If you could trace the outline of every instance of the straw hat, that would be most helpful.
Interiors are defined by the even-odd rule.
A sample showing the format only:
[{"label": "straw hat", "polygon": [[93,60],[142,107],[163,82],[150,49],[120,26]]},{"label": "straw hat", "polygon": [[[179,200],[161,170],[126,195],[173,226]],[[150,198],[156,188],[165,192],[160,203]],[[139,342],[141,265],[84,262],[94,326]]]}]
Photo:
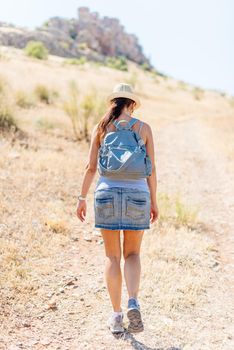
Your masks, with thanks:
[{"label": "straw hat", "polygon": [[124,83],[119,83],[113,88],[113,92],[107,96],[107,102],[110,103],[112,99],[118,97],[122,97],[131,99],[136,102],[136,109],[140,107],[141,103],[139,97],[135,94],[131,85]]}]

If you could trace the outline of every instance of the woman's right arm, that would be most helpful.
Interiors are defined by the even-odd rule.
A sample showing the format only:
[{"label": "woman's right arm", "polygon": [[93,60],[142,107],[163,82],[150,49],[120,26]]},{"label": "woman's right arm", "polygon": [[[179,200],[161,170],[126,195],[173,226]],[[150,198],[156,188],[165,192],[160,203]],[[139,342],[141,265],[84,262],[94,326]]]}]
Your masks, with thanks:
[{"label": "woman's right arm", "polygon": [[147,178],[147,182],[150,190],[151,202],[151,223],[152,223],[157,220],[158,216],[157,197],[157,176],[156,171],[155,158],[154,143],[152,130],[149,124],[145,123],[146,145],[146,150],[151,160],[152,166],[152,171],[151,175]]}]

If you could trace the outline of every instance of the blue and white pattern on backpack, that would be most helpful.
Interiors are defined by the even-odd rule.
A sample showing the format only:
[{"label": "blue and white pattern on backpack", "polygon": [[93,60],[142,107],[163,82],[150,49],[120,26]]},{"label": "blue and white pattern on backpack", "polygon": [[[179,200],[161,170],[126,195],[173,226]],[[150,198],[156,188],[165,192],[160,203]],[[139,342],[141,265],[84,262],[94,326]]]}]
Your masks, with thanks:
[{"label": "blue and white pattern on backpack", "polygon": [[152,172],[152,163],[150,158],[146,151],[146,147],[138,132],[131,129],[132,127],[138,120],[137,118],[133,118],[123,126],[119,124],[126,120],[112,121],[117,130],[113,131],[107,132],[102,141],[98,153],[98,170],[99,174],[107,177],[116,178],[132,179],[143,178],[150,176]]}]

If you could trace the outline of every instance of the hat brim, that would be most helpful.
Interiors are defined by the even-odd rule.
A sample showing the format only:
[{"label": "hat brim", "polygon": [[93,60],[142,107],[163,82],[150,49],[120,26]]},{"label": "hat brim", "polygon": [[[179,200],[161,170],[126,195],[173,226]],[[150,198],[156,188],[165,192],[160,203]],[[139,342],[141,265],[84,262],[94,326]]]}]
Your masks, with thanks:
[{"label": "hat brim", "polygon": [[111,103],[111,101],[113,98],[122,97],[132,99],[136,104],[135,109],[139,108],[141,105],[140,99],[134,94],[128,92],[123,91],[123,92],[119,93],[121,92],[114,92],[109,95],[108,94],[107,101],[109,103]]}]

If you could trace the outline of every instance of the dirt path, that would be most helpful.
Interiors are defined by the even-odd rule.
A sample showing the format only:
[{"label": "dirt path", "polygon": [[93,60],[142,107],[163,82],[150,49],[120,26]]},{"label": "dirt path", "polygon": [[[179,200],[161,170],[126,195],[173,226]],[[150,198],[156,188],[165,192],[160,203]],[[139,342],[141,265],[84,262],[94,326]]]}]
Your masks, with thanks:
[{"label": "dirt path", "polygon": [[231,170],[231,166],[228,162],[227,157],[212,146],[212,140],[217,135],[213,135],[214,131],[200,118],[195,117],[172,123],[158,134],[158,140],[156,144],[159,150],[158,159],[160,170],[159,178],[161,189],[172,193],[179,191],[183,197],[200,208],[200,219],[204,222],[211,226],[213,232],[216,236],[218,241],[222,246],[221,252],[223,261],[227,263],[233,263],[231,256],[231,248],[233,237],[232,233],[234,228],[234,223],[232,219],[234,214],[234,200],[232,195],[234,188],[234,182]]},{"label": "dirt path", "polygon": [[233,331],[232,321],[233,309],[231,290],[233,286],[233,261],[234,201],[233,195],[234,189],[234,182],[232,174],[232,166],[227,157],[214,146],[214,141],[217,136],[211,127],[200,118],[193,117],[172,123],[159,134],[157,144],[160,151],[158,155],[158,163],[160,170],[160,183],[161,191],[172,193],[180,193],[182,198],[186,199],[188,203],[195,204],[199,209],[199,216],[201,221],[206,224],[209,229],[208,234],[216,238],[220,259],[219,258],[220,269],[216,286],[207,293],[211,309],[209,314],[209,307],[201,311],[202,329],[197,336],[199,340],[192,345],[191,349],[233,349],[232,337]]},{"label": "dirt path", "polygon": [[[75,349],[106,350],[119,349],[176,350],[220,350],[233,349],[232,339],[231,320],[233,316],[230,290],[231,284],[230,277],[233,261],[231,255],[233,225],[232,221],[234,204],[230,194],[234,184],[231,180],[231,171],[227,160],[221,153],[214,151],[212,146],[213,132],[207,123],[194,117],[169,124],[161,130],[155,130],[155,140],[159,188],[160,192],[175,193],[179,192],[183,198],[200,208],[200,220],[209,227],[209,234],[216,239],[219,247],[220,259],[216,272],[217,283],[207,291],[207,303],[182,314],[175,319],[164,318],[156,312],[152,315],[151,306],[146,299],[142,300],[143,316],[145,323],[145,331],[137,335],[132,335],[127,333],[120,337],[113,337],[106,328],[106,321],[110,311],[110,302],[103,279],[104,253],[103,243],[98,231],[92,231],[92,221],[83,226],[78,224],[74,233],[74,239],[71,244],[65,247],[63,253],[58,257],[55,278],[58,283],[53,291],[49,292],[57,307],[42,311],[25,321],[24,325],[13,331],[12,337],[15,341],[11,342],[7,349],[11,350],[26,349],[53,349],[71,350]],[[127,291],[124,282],[123,287],[123,310],[126,310]],[[154,226],[148,234],[155,234],[158,227]],[[148,236],[145,240],[147,246]],[[150,319],[146,318],[150,314]]]}]

